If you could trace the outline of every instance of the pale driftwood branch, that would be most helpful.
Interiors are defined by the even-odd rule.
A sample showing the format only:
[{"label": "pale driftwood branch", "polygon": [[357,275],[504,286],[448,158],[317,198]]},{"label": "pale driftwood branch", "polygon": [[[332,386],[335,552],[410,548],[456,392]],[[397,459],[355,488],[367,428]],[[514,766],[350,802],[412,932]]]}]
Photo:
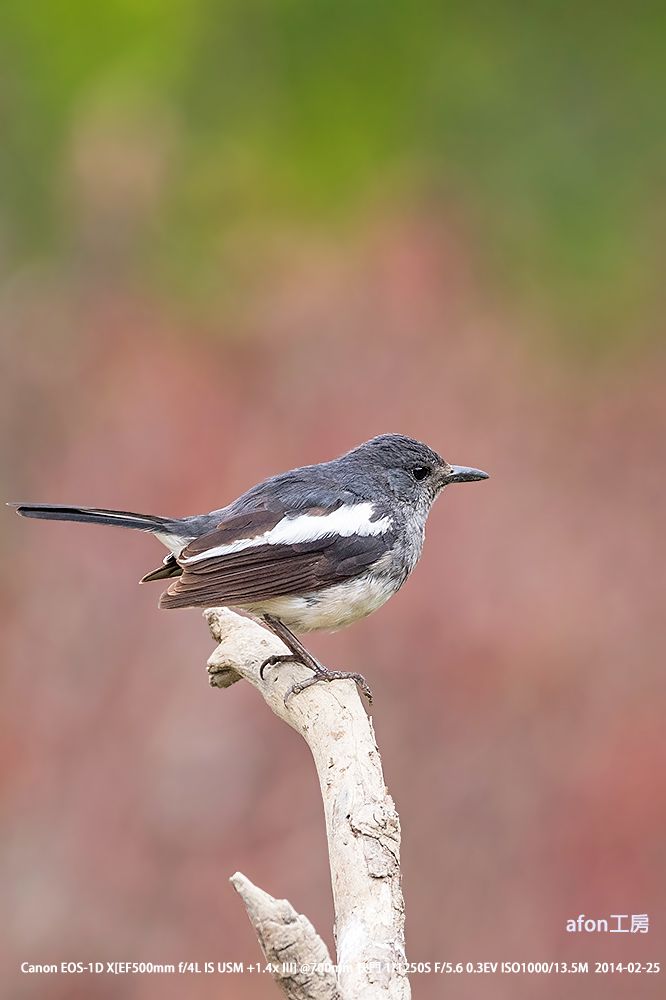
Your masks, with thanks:
[{"label": "pale driftwood branch", "polygon": [[[352,680],[316,684],[285,702],[285,696],[292,684],[311,675],[303,665],[288,663],[267,669],[264,682],[259,678],[259,667],[268,656],[287,652],[281,641],[257,623],[222,607],[205,611],[211,632],[219,644],[207,662],[212,686],[227,687],[241,676],[255,686],[273,712],[303,736],[310,748],[318,774],[324,806],[334,904],[337,957],[337,988],[341,1000],[408,1000],[410,991],[405,969],[404,906],[400,883],[400,827],[397,812],[384,783],[381,761],[372,726]],[[255,895],[250,918],[258,932],[266,956],[279,949],[275,906],[289,906],[287,923],[293,922],[295,912],[288,904],[278,903],[267,894]],[[329,980],[317,984],[311,977],[307,985],[311,992],[295,992],[291,982],[279,983],[290,999],[331,1000]],[[312,928],[311,956],[300,964],[316,964],[317,940],[322,943]],[[238,878],[246,888],[252,884],[237,874],[234,883],[239,888]]]},{"label": "pale driftwood branch", "polygon": [[289,1000],[340,1000],[335,970],[325,943],[316,932],[310,921],[303,914],[298,914],[287,900],[278,900],[256,886],[241,873],[235,873],[230,880],[244,902],[250,920],[256,932],[266,960],[274,966],[274,978]]}]

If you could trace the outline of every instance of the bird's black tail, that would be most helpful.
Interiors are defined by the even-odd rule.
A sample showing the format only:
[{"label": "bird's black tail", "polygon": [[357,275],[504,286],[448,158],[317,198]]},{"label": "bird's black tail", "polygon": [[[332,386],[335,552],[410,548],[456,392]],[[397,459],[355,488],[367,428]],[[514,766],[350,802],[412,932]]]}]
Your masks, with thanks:
[{"label": "bird's black tail", "polygon": [[110,525],[155,532],[160,530],[170,523],[170,519],[157,516],[130,512],[74,506],[47,504],[11,504],[19,515],[30,518],[52,520],[59,520]]}]

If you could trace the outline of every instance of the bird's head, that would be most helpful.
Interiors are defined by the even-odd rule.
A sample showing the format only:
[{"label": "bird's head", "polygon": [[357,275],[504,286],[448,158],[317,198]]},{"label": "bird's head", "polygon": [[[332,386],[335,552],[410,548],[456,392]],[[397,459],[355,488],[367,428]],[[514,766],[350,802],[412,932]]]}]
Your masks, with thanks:
[{"label": "bird's head", "polygon": [[349,453],[345,458],[360,466],[398,500],[422,509],[428,509],[442,490],[450,484],[488,479],[488,474],[478,469],[450,464],[428,446],[416,440],[400,434],[385,434],[367,441]]}]

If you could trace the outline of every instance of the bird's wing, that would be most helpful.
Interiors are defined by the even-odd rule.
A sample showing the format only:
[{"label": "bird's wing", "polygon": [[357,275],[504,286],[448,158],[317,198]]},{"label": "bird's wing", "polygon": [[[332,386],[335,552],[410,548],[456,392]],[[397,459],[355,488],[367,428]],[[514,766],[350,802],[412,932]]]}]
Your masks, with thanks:
[{"label": "bird's wing", "polygon": [[213,530],[191,541],[175,559],[183,572],[161,597],[160,607],[173,608],[218,604],[242,605],[290,594],[303,594],[317,591],[359,575],[384,554],[393,543],[392,520],[388,515],[382,516],[369,501],[352,504],[341,503],[332,508],[316,507],[289,512],[275,509],[250,510],[228,516]]}]

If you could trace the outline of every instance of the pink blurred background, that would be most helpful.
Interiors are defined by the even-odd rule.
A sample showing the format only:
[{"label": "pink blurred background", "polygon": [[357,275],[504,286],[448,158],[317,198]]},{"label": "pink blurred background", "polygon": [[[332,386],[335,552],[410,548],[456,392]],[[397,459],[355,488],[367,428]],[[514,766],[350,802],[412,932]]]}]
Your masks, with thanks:
[{"label": "pink blurred background", "polygon": [[[373,162],[382,196],[357,185],[353,207],[292,219],[290,206],[258,224],[263,208],[206,195],[204,165],[192,183],[202,202],[183,221],[166,213],[183,159],[210,166],[214,155],[177,126],[176,98],[160,91],[161,114],[134,122],[135,96],[97,106],[99,82],[92,69],[77,84],[88,104],[62,98],[68,130],[44,168],[65,218],[57,244],[18,249],[5,210],[5,275],[0,289],[2,486],[5,499],[85,503],[166,514],[195,513],[223,505],[260,478],[289,467],[330,458],[377,433],[399,430],[427,441],[450,461],[487,469],[489,482],[448,491],[432,512],[422,564],[399,595],[377,614],[336,635],[310,636],[310,646],[328,665],[364,671],[376,694],[372,712],[388,785],[402,817],[408,958],[417,961],[658,961],[663,957],[666,797],[663,571],[666,404],[658,303],[631,276],[656,268],[657,244],[617,259],[578,300],[565,279],[549,279],[549,254],[529,269],[530,245],[553,247],[531,222],[510,230],[525,258],[511,257],[495,220],[456,184],[456,167],[424,155],[431,176],[382,148]],[[277,994],[269,976],[43,977],[20,974],[21,961],[257,961],[257,942],[227,877],[237,870],[307,914],[332,948],[332,911],[320,796],[307,749],[246,684],[211,691],[204,664],[214,645],[198,611],[158,612],[159,587],[135,584],[164,554],[152,538],[103,528],[18,521],[8,509],[0,521],[6,568],[0,586],[3,646],[0,702],[1,994],[14,998],[268,998]],[[664,976],[576,976],[414,976],[413,995],[422,998],[662,997]],[[579,914],[649,913],[647,935],[568,935],[565,922]],[[172,243],[207,269],[203,291],[177,255],[165,265],[159,254]],[[249,138],[231,169],[252,174]],[[524,218],[538,219],[540,202],[525,195]],[[216,5],[197,4],[203,26]],[[598,309],[607,288],[614,315]],[[637,188],[649,182],[627,168]]]}]

